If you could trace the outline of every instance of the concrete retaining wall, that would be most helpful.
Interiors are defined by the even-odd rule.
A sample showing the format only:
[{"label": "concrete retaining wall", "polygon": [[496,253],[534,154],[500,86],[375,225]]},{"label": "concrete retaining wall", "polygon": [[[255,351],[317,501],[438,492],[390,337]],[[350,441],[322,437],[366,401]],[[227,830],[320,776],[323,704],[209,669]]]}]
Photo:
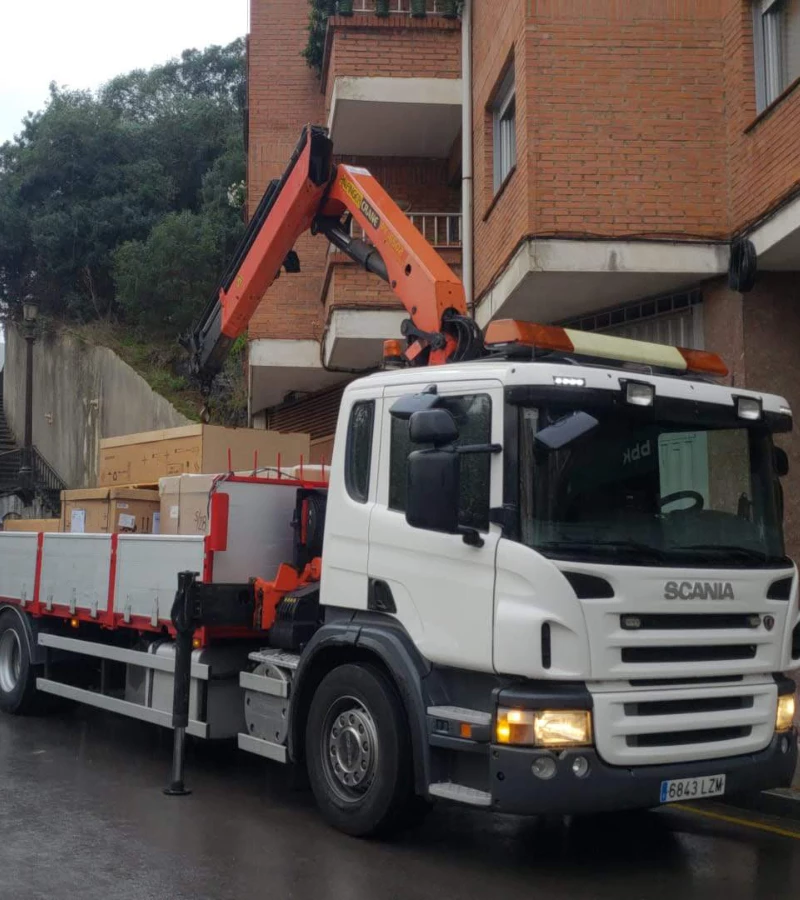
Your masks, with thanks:
[{"label": "concrete retaining wall", "polygon": [[[100,439],[138,432],[181,426],[189,423],[169,402],[152,390],[146,381],[109,349],[91,346],[68,334],[46,334],[38,338],[34,346],[33,443],[70,488],[92,486],[96,480]],[[25,404],[25,340],[18,331],[10,327],[6,330],[6,356],[4,372],[4,408],[10,426],[19,440],[23,437]]]}]

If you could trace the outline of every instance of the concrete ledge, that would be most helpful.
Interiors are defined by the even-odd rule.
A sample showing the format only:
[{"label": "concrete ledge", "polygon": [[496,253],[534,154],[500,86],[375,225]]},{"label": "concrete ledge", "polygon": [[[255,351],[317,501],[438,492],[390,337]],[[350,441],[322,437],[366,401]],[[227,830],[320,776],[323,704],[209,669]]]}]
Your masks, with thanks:
[{"label": "concrete ledge", "polygon": [[481,297],[476,308],[476,318],[481,328],[494,318],[510,318],[546,322],[557,321],[656,295],[685,289],[703,280],[724,274],[728,269],[729,249],[728,244],[667,241],[530,239],[521,245],[490,290]]},{"label": "concrete ledge", "polygon": [[328,126],[338,154],[348,156],[395,157],[426,157],[447,158],[461,127],[462,88],[460,79],[446,78],[426,78],[337,76],[334,82]]}]

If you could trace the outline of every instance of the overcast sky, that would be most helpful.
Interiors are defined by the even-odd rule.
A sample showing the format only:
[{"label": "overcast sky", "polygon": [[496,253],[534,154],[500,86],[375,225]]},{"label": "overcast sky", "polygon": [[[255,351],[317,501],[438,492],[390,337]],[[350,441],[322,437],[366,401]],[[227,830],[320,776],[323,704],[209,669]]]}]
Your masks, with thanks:
[{"label": "overcast sky", "polygon": [[247,32],[248,0],[74,0],[0,0],[0,27],[3,37],[0,47],[0,143],[16,134],[27,111],[40,109],[48,95],[50,81],[76,89],[95,88],[115,75],[137,68],[147,68],[180,54],[182,49],[227,43]]}]

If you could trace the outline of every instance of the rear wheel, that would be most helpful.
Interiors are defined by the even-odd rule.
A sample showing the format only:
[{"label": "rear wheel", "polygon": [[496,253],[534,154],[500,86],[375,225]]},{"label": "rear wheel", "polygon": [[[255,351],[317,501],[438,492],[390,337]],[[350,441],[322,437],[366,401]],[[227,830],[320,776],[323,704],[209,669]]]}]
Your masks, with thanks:
[{"label": "rear wheel", "polygon": [[316,692],[310,708],[306,732],[306,758],[311,786],[321,812],[331,825],[351,835],[368,836],[387,833],[407,824],[419,805],[414,794],[411,749],[405,710],[394,686],[378,668],[365,664],[348,664],[335,669],[324,678]]},{"label": "rear wheel", "polygon": [[23,625],[15,613],[7,611],[0,614],[0,709],[11,714],[23,714],[32,710],[36,696],[34,668],[31,661],[27,635]]}]

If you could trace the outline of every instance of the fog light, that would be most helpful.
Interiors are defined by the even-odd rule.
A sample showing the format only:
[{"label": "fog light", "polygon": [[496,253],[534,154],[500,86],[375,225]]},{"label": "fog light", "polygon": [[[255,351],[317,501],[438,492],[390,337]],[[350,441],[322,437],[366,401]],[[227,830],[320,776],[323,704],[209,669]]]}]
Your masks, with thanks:
[{"label": "fog light", "polygon": [[626,381],[626,400],[628,404],[639,406],[652,406],[654,402],[654,398],[655,390],[653,385],[649,383],[633,381]]},{"label": "fog light", "polygon": [[554,777],[556,773],[556,763],[554,759],[550,757],[543,756],[536,759],[531,766],[533,774],[537,777],[543,780],[548,780]]},{"label": "fog light", "polygon": [[743,397],[736,397],[736,404],[737,416],[742,419],[749,420],[759,420],[762,416],[762,402],[759,398]]},{"label": "fog light", "polygon": [[573,759],[571,766],[573,774],[578,778],[585,778],[589,773],[590,766],[588,761],[585,757],[579,756]]},{"label": "fog light", "polygon": [[498,708],[495,734],[497,743],[504,744],[546,747],[571,747],[592,745],[591,713],[584,710],[527,710],[503,708]]},{"label": "fog light", "polygon": [[790,746],[789,738],[784,736],[780,742],[780,750],[783,755],[789,752]]},{"label": "fog light", "polygon": [[795,697],[791,694],[779,696],[778,701],[775,730],[778,732],[784,732],[789,731],[792,727],[796,708]]}]

